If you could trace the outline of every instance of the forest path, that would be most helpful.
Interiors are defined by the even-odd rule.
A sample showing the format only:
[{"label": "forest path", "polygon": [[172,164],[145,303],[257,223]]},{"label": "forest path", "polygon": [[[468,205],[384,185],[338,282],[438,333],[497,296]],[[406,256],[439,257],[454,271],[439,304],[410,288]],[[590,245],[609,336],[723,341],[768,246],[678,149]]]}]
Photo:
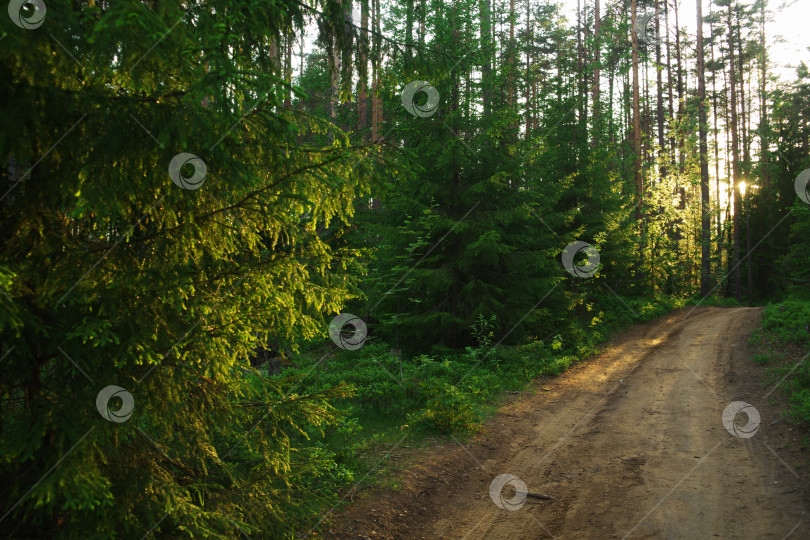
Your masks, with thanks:
[{"label": "forest path", "polygon": [[[762,316],[760,308],[686,308],[634,328],[615,339],[604,352],[558,377],[538,381],[539,392],[505,405],[479,435],[466,442],[450,443],[409,467],[403,477],[412,477],[398,493],[382,492],[356,504],[333,533],[340,537],[482,539],[591,538],[810,538],[810,523],[804,523],[810,482],[796,476],[784,446],[784,422],[770,425],[780,417],[765,397],[770,387],[748,359],[748,338]],[[722,411],[733,401],[747,401],[762,415],[759,431],[751,438],[735,437],[723,427]],[[528,491],[554,496],[554,501],[517,496],[517,510],[500,509],[489,493],[494,478],[506,472],[526,483]],[[501,493],[507,501],[516,495],[508,485]],[[746,414],[737,414],[737,426],[745,424]]]}]

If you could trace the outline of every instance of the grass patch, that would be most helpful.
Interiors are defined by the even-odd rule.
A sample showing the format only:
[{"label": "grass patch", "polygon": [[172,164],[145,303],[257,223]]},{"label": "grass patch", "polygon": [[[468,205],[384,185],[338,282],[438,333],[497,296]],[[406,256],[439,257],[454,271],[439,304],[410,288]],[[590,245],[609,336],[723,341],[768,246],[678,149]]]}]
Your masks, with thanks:
[{"label": "grass patch", "polygon": [[788,377],[781,383],[780,391],[787,395],[789,404],[787,415],[797,420],[806,427],[810,427],[810,359],[810,302],[794,300],[768,306],[764,309],[761,326],[751,334],[750,343],[758,349],[753,358],[754,362],[768,366],[766,372],[771,382],[775,384],[783,378]]}]

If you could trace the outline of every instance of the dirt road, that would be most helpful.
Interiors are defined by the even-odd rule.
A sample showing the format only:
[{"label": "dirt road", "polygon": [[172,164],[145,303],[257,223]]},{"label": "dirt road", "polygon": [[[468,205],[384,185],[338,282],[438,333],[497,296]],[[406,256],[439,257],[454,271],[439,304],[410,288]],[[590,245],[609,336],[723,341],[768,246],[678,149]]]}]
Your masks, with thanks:
[{"label": "dirt road", "polygon": [[[423,456],[404,471],[405,487],[397,493],[380,491],[359,502],[331,533],[338,537],[498,539],[569,538],[810,538],[810,515],[805,514],[810,483],[795,470],[796,446],[784,444],[797,438],[779,419],[777,410],[767,398],[769,386],[747,357],[747,339],[761,317],[759,308],[702,308],[686,309],[634,328],[613,342],[605,352],[556,378],[538,381],[538,393],[516,398],[485,426],[484,433],[464,443],[450,443]],[[754,405],[762,420],[753,437],[745,432],[746,414],[736,414],[737,437],[723,427],[723,409],[736,400]],[[492,481],[502,473],[517,478],[501,490]],[[554,501],[524,496],[521,480],[528,491],[553,495]]]}]

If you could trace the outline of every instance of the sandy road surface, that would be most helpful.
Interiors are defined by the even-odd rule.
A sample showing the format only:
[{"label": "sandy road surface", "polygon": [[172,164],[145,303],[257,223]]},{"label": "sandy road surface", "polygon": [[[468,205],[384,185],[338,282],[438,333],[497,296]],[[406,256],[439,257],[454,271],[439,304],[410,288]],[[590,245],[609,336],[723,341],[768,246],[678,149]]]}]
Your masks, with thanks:
[{"label": "sandy road surface", "polygon": [[[512,402],[487,424],[484,434],[422,460],[423,465],[407,472],[415,478],[400,494],[381,494],[363,503],[333,534],[344,537],[495,539],[576,538],[810,538],[810,515],[805,514],[810,483],[784,461],[771,423],[779,418],[767,399],[768,386],[748,380],[747,338],[760,319],[759,308],[709,308],[686,309],[634,328],[597,357],[554,379],[546,380],[537,394]],[[529,491],[553,495],[554,501],[517,497],[517,510],[500,509],[489,495],[493,478],[506,472],[524,481]],[[733,437],[722,424],[722,412],[733,401],[747,401],[761,413],[761,427],[752,438]],[[514,499],[514,488],[507,485],[497,498]],[[746,414],[737,414],[737,425],[746,424]],[[356,512],[363,512],[374,518],[365,519]]]}]

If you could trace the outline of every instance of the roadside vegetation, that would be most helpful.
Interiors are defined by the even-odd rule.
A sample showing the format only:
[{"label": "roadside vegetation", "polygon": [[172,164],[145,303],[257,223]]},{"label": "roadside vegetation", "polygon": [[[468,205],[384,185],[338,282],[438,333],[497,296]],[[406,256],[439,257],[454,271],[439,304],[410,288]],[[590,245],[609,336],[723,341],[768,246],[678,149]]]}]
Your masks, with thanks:
[{"label": "roadside vegetation", "polygon": [[305,488],[320,494],[332,494],[320,502],[328,506],[349,500],[348,492],[381,483],[396,490],[396,482],[388,485],[397,464],[387,459],[388,454],[404,444],[412,446],[427,444],[435,437],[450,436],[464,438],[475,433],[486,418],[495,412],[508,392],[527,390],[536,377],[557,375],[599,350],[599,346],[617,332],[635,323],[652,319],[685,305],[686,301],[663,296],[654,301],[637,298],[622,298],[610,296],[599,307],[591,305],[585,318],[560,320],[546,340],[516,346],[494,346],[490,321],[480,318],[475,327],[476,344],[453,354],[421,354],[406,359],[387,343],[370,336],[359,350],[344,350],[324,341],[313,342],[310,348],[288,358],[290,366],[274,378],[281,386],[301,395],[314,394],[337,387],[348,388],[348,396],[332,402],[342,416],[342,422],[326,429],[308,429],[291,438],[291,445],[307,455],[319,455],[322,469]]},{"label": "roadside vegetation", "polygon": [[[715,0],[700,19],[706,41],[680,26],[678,6],[649,0],[569,2],[568,8],[551,0],[211,0],[200,2],[13,0],[0,16],[0,232],[0,538],[291,538],[324,525],[321,519],[357,485],[386,480],[385,457],[402,439],[473,435],[509,391],[524,391],[535,377],[560,373],[593,353],[616,331],[695,301],[756,304],[783,298],[809,283],[810,207],[805,173],[810,174],[810,74],[805,63],[778,80],[768,50],[773,12],[763,0]],[[371,331],[363,348],[343,351],[327,338],[331,320],[354,313]],[[807,417],[806,366],[790,376],[794,415]],[[654,15],[666,44],[640,38],[638,21]],[[771,331],[791,323],[779,312]]]},{"label": "roadside vegetation", "polygon": [[770,385],[774,385],[783,379],[778,391],[787,398],[787,406],[785,416],[794,420],[800,424],[804,433],[803,443],[805,447],[810,446],[810,362],[808,358],[810,354],[810,301],[796,300],[789,300],[781,303],[768,305],[764,310],[761,327],[752,335],[751,342],[758,349],[753,360],[766,366]]}]

